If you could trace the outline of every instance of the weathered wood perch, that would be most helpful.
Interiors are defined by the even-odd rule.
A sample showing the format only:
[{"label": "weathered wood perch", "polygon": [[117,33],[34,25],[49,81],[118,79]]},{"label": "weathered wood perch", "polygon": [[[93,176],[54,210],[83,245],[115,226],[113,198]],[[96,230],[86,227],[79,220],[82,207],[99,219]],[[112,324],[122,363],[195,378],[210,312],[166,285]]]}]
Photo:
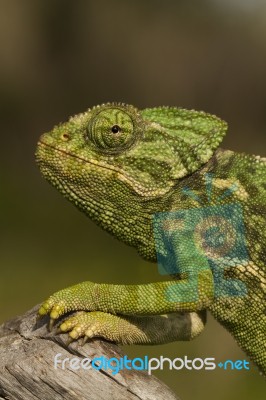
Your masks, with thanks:
[{"label": "weathered wood perch", "polygon": [[140,400],[167,400],[178,399],[172,391],[163,383],[153,376],[149,376],[146,372],[125,369],[114,376],[111,370],[82,369],[74,370],[70,368],[69,363],[65,365],[65,369],[54,367],[54,358],[57,353],[62,353],[61,359],[77,357],[80,359],[104,356],[108,358],[115,357],[119,358],[123,355],[121,350],[117,345],[101,340],[93,340],[82,347],[77,341],[66,346],[66,335],[56,335],[47,331],[47,318],[36,320],[38,305],[25,314],[9,321],[0,326],[0,400],[59,400],[63,399],[72,400],[76,399],[109,400]]}]

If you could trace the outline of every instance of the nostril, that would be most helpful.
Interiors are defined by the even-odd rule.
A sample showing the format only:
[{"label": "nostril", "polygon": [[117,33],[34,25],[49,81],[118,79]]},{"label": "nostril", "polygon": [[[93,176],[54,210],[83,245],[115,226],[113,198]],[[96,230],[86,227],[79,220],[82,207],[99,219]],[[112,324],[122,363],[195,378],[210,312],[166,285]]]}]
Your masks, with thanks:
[{"label": "nostril", "polygon": [[62,134],[62,139],[65,141],[69,140],[70,138],[69,134],[65,133]]}]

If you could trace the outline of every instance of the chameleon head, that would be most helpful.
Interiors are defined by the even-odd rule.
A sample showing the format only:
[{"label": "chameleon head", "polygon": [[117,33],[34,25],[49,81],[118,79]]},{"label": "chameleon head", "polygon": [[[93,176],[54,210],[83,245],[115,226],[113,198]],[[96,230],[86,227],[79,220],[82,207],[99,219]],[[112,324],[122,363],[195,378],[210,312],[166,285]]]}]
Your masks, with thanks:
[{"label": "chameleon head", "polygon": [[132,106],[118,103],[108,103],[94,108],[73,117],[67,122],[57,126],[50,132],[41,136],[37,147],[36,158],[43,176],[79,208],[86,212],[90,217],[109,231],[131,229],[137,224],[143,230],[141,219],[143,215],[147,227],[147,220],[156,210],[156,202],[162,200],[164,195],[176,184],[177,180],[197,170],[202,165],[207,162],[221,141],[226,131],[226,124],[216,117],[205,113],[174,108],[163,107],[139,111]]}]

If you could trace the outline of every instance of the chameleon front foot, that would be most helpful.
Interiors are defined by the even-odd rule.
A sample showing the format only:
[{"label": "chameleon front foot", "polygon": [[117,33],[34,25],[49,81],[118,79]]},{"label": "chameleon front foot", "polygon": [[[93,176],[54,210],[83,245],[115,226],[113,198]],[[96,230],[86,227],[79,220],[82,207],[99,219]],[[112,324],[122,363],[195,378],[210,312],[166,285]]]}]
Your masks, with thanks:
[{"label": "chameleon front foot", "polygon": [[52,329],[55,320],[68,312],[81,310],[94,311],[95,307],[92,293],[95,288],[96,284],[89,282],[84,282],[74,286],[61,290],[55,293],[46,300],[41,306],[38,312],[40,317],[49,314],[50,318],[49,328]]}]

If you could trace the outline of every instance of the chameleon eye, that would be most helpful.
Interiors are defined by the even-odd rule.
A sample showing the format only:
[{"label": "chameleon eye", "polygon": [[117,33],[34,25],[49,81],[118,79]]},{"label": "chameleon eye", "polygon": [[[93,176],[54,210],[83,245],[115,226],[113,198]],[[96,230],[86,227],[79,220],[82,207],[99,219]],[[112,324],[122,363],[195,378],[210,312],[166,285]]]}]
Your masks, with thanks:
[{"label": "chameleon eye", "polygon": [[125,110],[121,109],[118,107],[108,107],[97,112],[91,119],[88,126],[87,131],[89,138],[99,150],[107,154],[116,154],[129,148],[135,141],[137,137],[133,117]]},{"label": "chameleon eye", "polygon": [[118,133],[122,130],[121,129],[118,125],[114,125],[111,129],[112,133]]}]

